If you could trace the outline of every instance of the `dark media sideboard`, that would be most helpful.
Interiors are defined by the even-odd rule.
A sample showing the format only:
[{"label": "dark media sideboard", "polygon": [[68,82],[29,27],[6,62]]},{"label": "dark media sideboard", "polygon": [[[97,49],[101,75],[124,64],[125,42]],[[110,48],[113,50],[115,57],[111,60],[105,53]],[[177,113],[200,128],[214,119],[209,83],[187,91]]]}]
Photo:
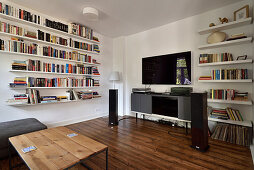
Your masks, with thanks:
[{"label": "dark media sideboard", "polygon": [[153,114],[171,117],[177,118],[183,120],[190,121],[191,119],[191,97],[189,96],[172,96],[168,94],[160,93],[132,93],[131,96],[131,111],[135,112],[139,112],[149,114]]}]

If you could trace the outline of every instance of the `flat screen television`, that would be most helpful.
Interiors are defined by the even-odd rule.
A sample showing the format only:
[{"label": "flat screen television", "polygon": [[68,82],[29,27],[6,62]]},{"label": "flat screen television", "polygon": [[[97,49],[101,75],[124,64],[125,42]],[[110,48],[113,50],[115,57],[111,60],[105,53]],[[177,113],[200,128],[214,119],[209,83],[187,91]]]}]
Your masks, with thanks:
[{"label": "flat screen television", "polygon": [[186,51],[188,52],[184,52],[171,54],[157,56],[142,58],[142,84],[154,84],[175,85],[187,85],[191,84],[191,51]]}]

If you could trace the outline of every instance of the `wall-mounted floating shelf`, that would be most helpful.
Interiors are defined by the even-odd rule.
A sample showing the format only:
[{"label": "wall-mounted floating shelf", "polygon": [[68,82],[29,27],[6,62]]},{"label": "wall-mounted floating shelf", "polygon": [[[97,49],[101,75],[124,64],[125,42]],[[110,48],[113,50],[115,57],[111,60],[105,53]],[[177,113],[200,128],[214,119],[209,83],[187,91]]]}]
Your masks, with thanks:
[{"label": "wall-mounted floating shelf", "polygon": [[252,18],[250,17],[248,18],[242,19],[237,21],[233,21],[228,23],[222,24],[216,26],[210,27],[203,29],[199,30],[198,33],[202,35],[203,34],[205,34],[212,33],[212,32],[224,30],[238,27],[246,25],[251,24],[252,20]]},{"label": "wall-mounted floating shelf", "polygon": [[231,124],[239,125],[243,126],[252,127],[252,122],[250,121],[241,121],[227,120],[212,118],[208,117],[209,122],[210,121],[219,122]]},{"label": "wall-mounted floating shelf", "polygon": [[240,39],[228,41],[220,42],[221,43],[208,44],[197,47],[200,49],[205,49],[214,48],[227,46],[234,45],[242,44],[247,43],[251,43],[252,41],[252,37],[248,37],[246,38]]},{"label": "wall-mounted floating shelf", "polygon": [[251,79],[241,79],[239,80],[198,80],[198,82],[211,83],[251,83],[254,81]]},{"label": "wall-mounted floating shelf", "polygon": [[244,64],[251,63],[254,61],[251,59],[247,59],[245,60],[240,60],[230,61],[218,62],[208,63],[198,64],[199,67],[213,66],[222,65],[227,65],[240,64]]},{"label": "wall-mounted floating shelf", "polygon": [[252,105],[252,101],[242,101],[232,100],[228,100],[214,99],[208,99],[207,101],[210,103],[215,103],[228,104],[232,104],[247,105]]},{"label": "wall-mounted floating shelf", "polygon": [[76,35],[72,34],[62,31],[48,27],[41,25],[31,22],[24,20],[11,16],[0,13],[0,18],[6,19],[12,21],[23,24],[35,27],[36,28],[46,30],[51,32],[54,33],[66,36],[70,38],[73,38],[88,42],[94,43],[95,44],[99,44],[99,42],[92,40]]},{"label": "wall-mounted floating shelf", "polygon": [[10,70],[10,72],[24,73],[28,73],[41,74],[46,74],[61,75],[76,76],[82,76],[95,77],[99,77],[99,75],[85,74],[81,74],[67,73],[59,73],[49,72],[35,71],[20,70]]},{"label": "wall-mounted floating shelf", "polygon": [[67,62],[71,62],[78,63],[90,66],[99,66],[100,64],[91,63],[87,62],[78,61],[74,60],[70,60],[61,58],[57,58],[53,57],[45,56],[33,54],[22,53],[14,52],[4,51],[0,50],[0,53],[3,53],[13,55],[19,55],[31,57],[43,58],[47,59],[58,60]]}]

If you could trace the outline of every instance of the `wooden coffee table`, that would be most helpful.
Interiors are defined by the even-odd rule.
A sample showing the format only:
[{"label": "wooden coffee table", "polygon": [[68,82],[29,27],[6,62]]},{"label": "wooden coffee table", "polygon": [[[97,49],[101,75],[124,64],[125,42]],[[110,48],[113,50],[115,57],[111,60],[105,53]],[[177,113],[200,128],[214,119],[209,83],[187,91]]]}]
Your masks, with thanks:
[{"label": "wooden coffee table", "polygon": [[[30,169],[41,169],[45,170],[52,169],[68,169],[80,163],[87,168],[91,169],[82,162],[104,151],[106,152],[106,169],[108,169],[108,148],[107,146],[96,141],[83,135],[73,131],[65,127],[55,127],[57,128],[52,128],[22,135],[9,138],[9,146],[10,150],[12,146],[15,148],[19,155]],[[38,149],[25,153],[21,150],[30,146],[34,146]],[[10,169],[12,169],[11,156],[10,152],[9,157]],[[71,137],[66,136],[73,133],[78,134],[77,136]]]}]

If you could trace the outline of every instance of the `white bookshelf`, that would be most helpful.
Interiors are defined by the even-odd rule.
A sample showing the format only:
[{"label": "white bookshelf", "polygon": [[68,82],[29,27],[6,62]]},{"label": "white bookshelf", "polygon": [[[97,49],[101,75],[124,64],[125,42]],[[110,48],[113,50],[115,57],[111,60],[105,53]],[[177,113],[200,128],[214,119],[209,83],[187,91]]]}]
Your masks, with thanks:
[{"label": "white bookshelf", "polygon": [[218,62],[208,63],[198,64],[199,67],[215,66],[222,65],[228,65],[243,64],[250,64],[254,61],[251,59],[248,59],[244,60],[240,60],[230,61]]},{"label": "white bookshelf", "polygon": [[197,32],[201,35],[204,34],[206,34],[214,32],[223,30],[230,29],[242,26],[251,24],[252,22],[252,18],[250,17],[248,18],[242,19],[237,21],[233,21],[228,23],[222,24],[215,26],[202,29]]},{"label": "white bookshelf", "polygon": [[76,35],[72,34],[62,31],[48,27],[41,25],[31,22],[24,20],[11,16],[0,13],[0,18],[1,18],[12,21],[26,25],[28,25],[38,29],[42,29],[48,31],[52,33],[54,33],[66,36],[70,38],[75,38],[75,39],[84,41],[96,44],[99,44],[99,42],[92,40]]},{"label": "white bookshelf", "polygon": [[40,43],[42,44],[58,47],[66,49],[70,49],[70,50],[82,52],[84,53],[99,54],[99,53],[91,51],[80,49],[76,48],[63,45],[53,43],[45,41],[39,40],[35,38],[25,37],[27,36],[21,36],[13,34],[2,32],[0,32],[0,35],[4,36],[13,37],[19,38],[25,40],[32,42]]},{"label": "white bookshelf", "polygon": [[197,48],[201,49],[207,49],[212,48],[223,47],[233,45],[237,45],[241,44],[250,43],[252,42],[252,37],[248,37],[246,38],[240,39],[228,41],[221,42],[217,43],[211,44],[202,45]]},{"label": "white bookshelf", "polygon": [[21,56],[19,55],[25,56],[39,58],[50,59],[54,60],[58,60],[68,62],[72,62],[86,65],[91,66],[99,66],[100,64],[91,63],[87,62],[78,61],[74,60],[70,60],[61,58],[52,57],[39,55],[33,54],[22,53],[16,52],[12,52],[0,50],[0,53],[3,53],[12,55],[16,55]]},{"label": "white bookshelf", "polygon": [[254,81],[251,79],[241,79],[239,80],[198,80],[198,82],[205,83],[251,83]]},{"label": "white bookshelf", "polygon": [[32,106],[43,105],[52,104],[67,103],[79,102],[87,100],[92,100],[96,98],[90,98],[92,99],[78,100],[74,100],[60,101],[53,102],[43,103],[32,104],[24,103],[20,104],[10,103],[7,102],[9,106],[21,107],[26,106]]},{"label": "white bookshelf", "polygon": [[207,102],[210,103],[217,103],[226,104],[230,104],[245,105],[252,105],[252,101],[244,101],[232,100],[228,100],[214,99],[207,99]]},{"label": "white bookshelf", "polygon": [[9,87],[12,89],[18,90],[33,89],[87,89],[99,87],[101,86],[97,86],[85,87],[28,87],[24,86],[26,87]]},{"label": "white bookshelf", "polygon": [[27,73],[42,74],[48,74],[57,75],[61,75],[76,76],[80,76],[95,77],[99,77],[99,75],[85,74],[81,74],[67,73],[61,73],[49,72],[35,71],[20,70],[10,70],[10,72],[23,73]]},{"label": "white bookshelf", "polygon": [[227,120],[219,119],[208,117],[209,122],[210,121],[219,122],[231,124],[239,125],[243,126],[252,127],[252,122],[250,121],[241,121]]}]

